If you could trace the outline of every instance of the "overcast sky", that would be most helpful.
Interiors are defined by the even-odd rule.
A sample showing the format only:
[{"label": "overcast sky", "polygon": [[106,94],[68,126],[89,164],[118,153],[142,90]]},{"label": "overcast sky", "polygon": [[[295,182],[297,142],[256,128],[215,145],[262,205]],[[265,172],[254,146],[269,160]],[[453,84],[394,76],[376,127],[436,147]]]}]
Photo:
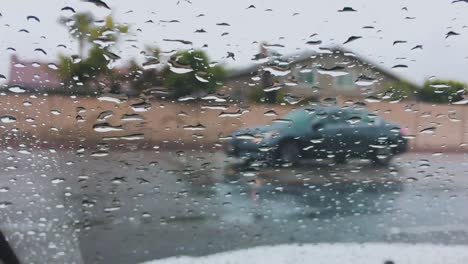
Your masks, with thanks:
[{"label": "overcast sky", "polygon": [[[240,67],[252,63],[251,57],[258,52],[259,47],[254,41],[285,45],[275,49],[285,55],[318,47],[305,44],[308,40],[322,40],[322,46],[341,45],[351,36],[363,36],[343,46],[348,49],[388,69],[397,64],[406,64],[409,68],[399,71],[400,75],[419,83],[430,77],[457,79],[468,82],[468,14],[468,3],[462,2],[452,3],[452,0],[356,0],[295,1],[273,0],[254,1],[250,0],[194,0],[190,3],[184,0],[107,0],[110,10],[77,0],[4,0],[0,7],[0,73],[8,77],[10,57],[13,51],[6,50],[11,47],[16,49],[16,54],[23,59],[45,62],[54,61],[59,53],[76,54],[78,44],[69,37],[65,28],[57,23],[60,16],[70,16],[72,12],[60,10],[66,6],[73,7],[77,12],[86,11],[92,12],[100,19],[111,13],[118,22],[130,24],[131,32],[120,45],[116,53],[125,58],[143,56],[138,53],[147,45],[159,46],[163,51],[185,48],[199,48],[207,44],[205,49],[213,60],[222,62],[231,67]],[[167,38],[193,41],[193,45],[162,41]],[[357,12],[337,12],[344,7],[352,7]],[[228,51],[235,53],[235,61],[225,58]],[[35,52],[36,47],[44,49],[48,55]],[[460,34],[445,38],[449,30]],[[180,23],[166,23],[159,20],[178,20]],[[31,15],[38,17],[40,22],[26,18]],[[220,26],[215,24],[226,22],[231,26]],[[198,29],[204,29],[207,33],[194,33]],[[58,44],[64,44],[68,48],[57,48]],[[411,49],[417,45],[422,45],[422,49]],[[401,40],[407,43],[393,44]],[[29,33],[19,31],[25,28]],[[362,28],[370,25],[374,28]],[[221,37],[224,32],[230,33]],[[248,8],[252,4],[256,8]]]}]

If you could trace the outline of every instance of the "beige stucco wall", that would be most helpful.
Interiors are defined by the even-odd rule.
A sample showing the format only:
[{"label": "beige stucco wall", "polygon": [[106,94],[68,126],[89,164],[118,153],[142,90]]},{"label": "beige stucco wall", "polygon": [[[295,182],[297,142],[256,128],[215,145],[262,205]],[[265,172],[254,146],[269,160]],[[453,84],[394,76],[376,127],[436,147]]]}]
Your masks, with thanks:
[{"label": "beige stucco wall", "polygon": [[[174,143],[190,145],[212,144],[216,142],[220,142],[219,138],[227,135],[236,129],[245,126],[265,124],[276,117],[264,116],[265,111],[274,110],[280,116],[295,108],[295,106],[251,105],[244,109],[245,113],[239,116],[220,116],[223,110],[207,109],[203,103],[180,104],[161,101],[151,101],[152,108],[147,111],[139,113],[143,116],[144,121],[123,122],[120,117],[126,113],[135,113],[129,105],[138,101],[138,99],[131,99],[127,102],[119,104],[111,102],[102,102],[94,98],[74,98],[59,96],[53,96],[32,98],[28,95],[0,96],[0,115],[9,114],[16,117],[17,121],[13,123],[0,123],[1,143],[7,145],[20,136],[19,142],[53,143],[57,145],[79,144],[81,139],[83,144],[94,144],[104,137],[120,136],[140,133],[144,133],[144,140],[137,140],[131,142],[145,142],[146,146],[160,145],[165,143]],[[466,151],[468,147],[464,145],[468,140],[468,107],[462,106],[450,106],[413,103],[394,103],[381,102],[377,103],[368,103],[369,108],[386,119],[408,127],[415,138],[410,140],[412,147],[416,150],[451,151],[455,150]],[[115,126],[122,125],[122,131],[100,133],[92,129],[100,112],[111,110],[115,114],[106,121]],[[83,123],[76,120],[78,106],[86,110],[80,114],[84,119]],[[419,134],[418,132],[429,127],[436,127],[433,134]],[[238,106],[229,104],[229,109],[223,111],[233,113],[239,110]],[[195,126],[200,124],[206,128],[199,130],[189,130],[186,126]],[[111,145],[120,142],[129,142],[125,141],[108,141]],[[51,110],[57,110],[61,113],[57,115],[52,114]],[[33,106],[24,106],[25,101],[31,102]],[[14,127],[18,128],[18,132],[11,132]],[[35,121],[27,122],[28,117]]]}]

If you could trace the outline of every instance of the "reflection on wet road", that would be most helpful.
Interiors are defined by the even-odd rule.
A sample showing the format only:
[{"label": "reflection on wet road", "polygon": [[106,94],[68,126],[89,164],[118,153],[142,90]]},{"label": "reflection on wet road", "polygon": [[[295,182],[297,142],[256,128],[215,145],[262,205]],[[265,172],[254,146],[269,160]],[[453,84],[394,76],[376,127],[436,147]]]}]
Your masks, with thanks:
[{"label": "reflection on wet road", "polygon": [[453,244],[468,244],[468,213],[464,208],[468,201],[468,180],[466,176],[466,159],[465,155],[433,156],[429,154],[409,154],[397,157],[390,167],[374,167],[365,162],[356,161],[340,166],[327,163],[305,163],[291,168],[270,168],[246,167],[233,163],[218,152],[155,153],[151,152],[115,152],[108,156],[77,160],[72,152],[53,153],[45,155],[39,151],[30,155],[31,164],[47,163],[55,166],[21,166],[8,159],[2,159],[6,169],[0,183],[3,191],[2,200],[12,202],[0,209],[1,218],[5,220],[0,227],[13,238],[13,246],[24,250],[30,246],[36,250],[19,252],[20,256],[29,262],[51,262],[120,263],[131,263],[177,255],[201,255],[228,250],[263,245],[298,242],[395,242]]},{"label": "reflection on wet road", "polygon": [[257,217],[280,217],[297,218],[299,221],[304,218],[321,219],[350,215],[371,214],[378,214],[392,209],[392,201],[399,195],[403,188],[401,180],[395,177],[398,173],[398,168],[378,168],[367,165],[353,164],[354,169],[317,164],[297,166],[292,168],[264,168],[260,169],[244,168],[240,166],[227,166],[225,173],[226,184],[224,186],[230,197],[237,195],[235,202],[227,202],[231,205],[234,204],[239,205],[245,200],[252,204]]}]

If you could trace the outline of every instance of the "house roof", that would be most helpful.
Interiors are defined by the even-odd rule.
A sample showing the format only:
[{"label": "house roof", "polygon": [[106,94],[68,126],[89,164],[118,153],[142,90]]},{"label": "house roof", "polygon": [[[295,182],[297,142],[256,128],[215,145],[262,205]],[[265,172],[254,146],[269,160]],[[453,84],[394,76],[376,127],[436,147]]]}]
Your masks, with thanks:
[{"label": "house roof", "polygon": [[284,61],[290,64],[297,64],[309,60],[317,60],[316,56],[322,56],[339,55],[344,56],[349,59],[361,64],[370,66],[374,70],[379,72],[392,79],[397,80],[404,80],[409,83],[418,88],[418,85],[407,80],[400,76],[396,73],[365,58],[340,46],[332,46],[334,47],[320,48],[325,52],[320,52],[309,50],[304,51],[300,53],[284,56],[274,56],[264,63],[254,64],[241,69],[233,70],[229,72],[227,78],[229,79],[233,79],[245,76],[249,76],[255,74],[266,64],[270,63],[274,60],[278,60]]}]

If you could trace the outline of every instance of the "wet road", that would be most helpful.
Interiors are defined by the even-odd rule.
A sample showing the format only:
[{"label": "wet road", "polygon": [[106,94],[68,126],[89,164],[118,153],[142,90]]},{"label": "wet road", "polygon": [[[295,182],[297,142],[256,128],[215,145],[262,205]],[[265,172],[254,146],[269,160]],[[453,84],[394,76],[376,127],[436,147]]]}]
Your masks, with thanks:
[{"label": "wet road", "polygon": [[406,154],[396,158],[391,166],[384,168],[371,166],[365,162],[356,161],[340,166],[325,162],[307,162],[291,168],[249,168],[232,164],[222,153],[193,151],[170,153],[143,151],[115,152],[107,156],[100,157],[69,151],[52,152],[41,150],[30,152],[10,150],[1,154],[3,171],[0,180],[0,227],[10,238],[20,257],[28,263],[131,263],[177,255],[201,255],[228,250],[263,245],[299,242],[396,242],[452,244],[468,244],[468,211],[464,209],[468,203],[468,158],[461,154]]}]

